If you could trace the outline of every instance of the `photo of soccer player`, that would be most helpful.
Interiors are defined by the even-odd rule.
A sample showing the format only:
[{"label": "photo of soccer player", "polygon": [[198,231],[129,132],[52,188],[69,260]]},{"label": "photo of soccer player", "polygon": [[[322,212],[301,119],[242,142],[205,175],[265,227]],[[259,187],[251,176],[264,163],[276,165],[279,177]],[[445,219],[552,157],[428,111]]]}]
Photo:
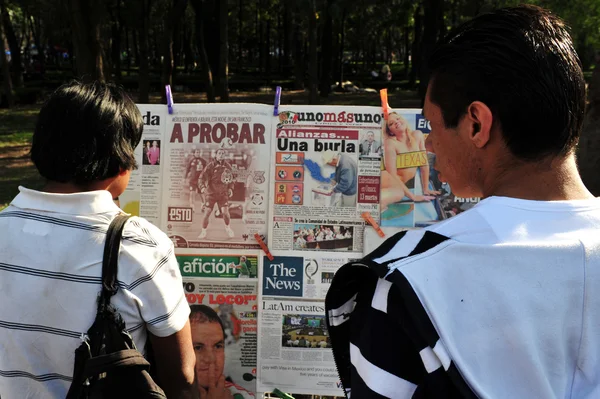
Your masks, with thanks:
[{"label": "photo of soccer player", "polygon": [[235,180],[231,164],[225,159],[227,155],[227,145],[221,145],[216,152],[215,159],[209,162],[202,173],[201,180],[201,190],[204,194],[205,201],[203,207],[203,211],[202,228],[197,238],[202,239],[207,238],[209,222],[216,203],[219,212],[222,216],[225,227],[225,231],[230,239],[236,235],[230,226],[229,200],[233,195],[234,184]]},{"label": "photo of soccer player", "polygon": [[186,162],[185,177],[186,184],[189,189],[189,205],[195,213],[197,198],[196,194],[199,194],[200,203],[204,202],[200,186],[202,173],[207,165],[207,161],[202,156],[202,151],[194,147],[192,155],[188,157]]}]

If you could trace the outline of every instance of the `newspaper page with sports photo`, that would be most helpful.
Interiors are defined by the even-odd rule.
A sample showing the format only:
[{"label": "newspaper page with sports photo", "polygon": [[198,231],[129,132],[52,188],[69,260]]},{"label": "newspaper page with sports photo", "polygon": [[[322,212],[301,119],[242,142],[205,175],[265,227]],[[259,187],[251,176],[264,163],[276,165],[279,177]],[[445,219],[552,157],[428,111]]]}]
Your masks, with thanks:
[{"label": "newspaper page with sports photo", "polygon": [[276,388],[288,392],[311,394],[343,396],[331,349],[331,344],[327,330],[325,318],[324,300],[334,274],[344,264],[352,260],[341,253],[293,251],[285,252],[274,252],[274,260],[263,257],[262,271],[259,284],[259,327],[260,335],[258,343],[258,392],[269,392]]},{"label": "newspaper page with sports photo", "polygon": [[177,104],[173,114],[168,116],[166,148],[163,159],[165,163],[162,210],[162,228],[172,239],[177,248],[218,248],[243,249],[260,248],[254,237],[255,233],[267,236],[267,215],[269,156],[270,152],[270,123],[272,116],[272,108],[257,104]]},{"label": "newspaper page with sports photo", "polygon": [[145,218],[156,226],[160,226],[160,219],[162,192],[162,181],[161,150],[166,129],[166,120],[167,110],[164,105],[154,104],[136,104],[141,113],[144,125],[142,138],[135,152],[138,168],[132,171],[128,186],[124,193],[119,197],[119,206],[127,213]]},{"label": "newspaper page with sports photo", "polygon": [[412,109],[398,109],[389,113],[387,121],[382,121],[383,158],[381,174],[381,210],[380,221],[382,226],[411,228],[409,227],[424,227],[446,219],[470,208],[478,202],[479,198],[461,198],[454,195],[448,183],[441,181],[435,169],[435,154],[426,152],[425,141],[430,130],[429,122],[423,117],[420,110]]},{"label": "newspaper page with sports photo", "polygon": [[225,377],[225,385],[235,399],[247,399],[256,397],[257,338],[257,296],[259,251],[214,251],[190,249],[179,249],[177,257],[182,275],[185,294],[191,309],[190,322],[193,342],[196,358],[196,371],[199,385],[205,387],[209,386],[208,369],[212,366],[217,374]]},{"label": "newspaper page with sports photo", "polygon": [[272,211],[269,220],[269,247],[274,250],[338,251],[361,252],[364,222],[361,216],[362,212],[370,212],[375,220],[379,217],[380,169],[382,152],[381,141],[382,109],[375,107],[337,106],[320,107],[312,106],[281,106],[278,117],[273,118],[273,153],[271,169],[271,189],[270,202]]}]

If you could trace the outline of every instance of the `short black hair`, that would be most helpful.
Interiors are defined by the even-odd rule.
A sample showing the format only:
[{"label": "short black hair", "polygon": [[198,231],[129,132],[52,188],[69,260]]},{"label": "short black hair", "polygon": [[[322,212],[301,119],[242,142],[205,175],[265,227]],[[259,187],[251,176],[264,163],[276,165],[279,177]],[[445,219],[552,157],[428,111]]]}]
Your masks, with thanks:
[{"label": "short black hair", "polygon": [[525,160],[538,160],[545,157],[569,154],[577,144],[582,125],[585,107],[585,83],[580,61],[573,46],[572,40],[563,21],[542,8],[528,5],[501,9],[480,15],[458,27],[439,43],[429,60],[429,66],[431,73],[430,100],[440,107],[446,127],[455,128],[473,101],[482,101],[492,110],[495,123],[499,123],[505,142],[512,153],[518,158]]},{"label": "short black hair", "polygon": [[73,81],[58,88],[49,98],[40,111],[33,136],[31,151],[31,159],[42,176],[51,181],[81,185],[117,176],[121,170],[131,170],[137,167],[134,151],[142,136],[143,122],[141,114],[134,102],[123,89],[113,84],[100,82],[84,83]]},{"label": "short black hair", "polygon": [[206,305],[191,305],[190,308],[191,312],[189,317],[190,323],[205,323],[212,322],[217,323],[220,325],[223,332],[223,336],[225,337],[225,329],[222,321],[218,314],[210,307]]}]

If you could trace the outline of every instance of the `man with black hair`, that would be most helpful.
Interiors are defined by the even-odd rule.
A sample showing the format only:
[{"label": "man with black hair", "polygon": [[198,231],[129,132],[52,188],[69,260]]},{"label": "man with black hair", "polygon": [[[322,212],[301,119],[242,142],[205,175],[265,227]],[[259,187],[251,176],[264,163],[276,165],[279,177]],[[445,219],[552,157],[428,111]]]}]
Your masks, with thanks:
[{"label": "man with black hair", "polygon": [[560,398],[600,398],[600,274],[600,201],[585,188],[577,169],[575,152],[585,109],[585,84],[580,63],[564,23],[546,10],[532,6],[519,6],[480,15],[457,28],[437,46],[429,62],[431,76],[422,112],[432,125],[425,147],[436,156],[434,168],[457,196],[484,198],[477,206],[450,219],[426,229],[398,233],[359,263],[342,267],[335,276],[326,300],[330,336],[343,387],[355,398]]},{"label": "man with black hair", "polygon": [[201,399],[254,399],[255,395],[225,378],[224,372],[225,360],[225,327],[219,315],[211,308],[205,305],[192,305],[190,316],[191,328],[193,343],[196,359],[196,378]]},{"label": "man with black hair", "polygon": [[[0,215],[0,373],[0,396],[8,398],[64,398],[68,390],[74,368],[74,353],[84,335],[94,321],[101,282],[104,241],[109,224],[121,211],[113,202],[127,187],[131,171],[137,167],[133,152],[141,138],[143,123],[139,110],[123,89],[110,84],[73,82],[57,89],[40,110],[33,137],[31,159],[46,182],[41,192],[21,187],[20,193]],[[194,397],[194,357],[188,317],[190,310],[185,300],[181,278],[172,243],[164,233],[142,218],[132,217],[125,227],[119,258],[118,291],[111,301],[121,314],[137,348],[143,351],[148,338],[152,344],[160,384],[168,397]]]}]

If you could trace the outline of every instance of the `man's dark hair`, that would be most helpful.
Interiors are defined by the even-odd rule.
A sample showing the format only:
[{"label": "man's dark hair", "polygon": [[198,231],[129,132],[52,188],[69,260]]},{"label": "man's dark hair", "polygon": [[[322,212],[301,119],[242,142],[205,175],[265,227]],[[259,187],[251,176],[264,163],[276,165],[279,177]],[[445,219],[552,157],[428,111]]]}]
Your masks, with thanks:
[{"label": "man's dark hair", "polygon": [[117,176],[121,170],[131,170],[137,167],[133,151],[140,141],[143,128],[143,121],[137,106],[121,87],[111,84],[98,82],[90,83],[71,82],[57,89],[50,97],[40,111],[32,140],[31,159],[43,177],[52,181],[82,185]]},{"label": "man's dark hair", "polygon": [[577,144],[583,120],[585,105],[585,84],[580,62],[564,23],[549,12],[536,6],[519,6],[482,14],[453,30],[435,49],[429,61],[431,75],[430,100],[441,108],[445,126],[451,128],[455,127],[473,101],[481,101],[491,109],[495,123],[499,123],[505,141],[509,149],[516,157],[526,160],[537,160],[546,156],[567,155]]},{"label": "man's dark hair", "polygon": [[191,305],[190,308],[191,312],[189,317],[190,323],[207,323],[212,322],[219,323],[223,332],[223,336],[225,337],[225,331],[223,323],[221,319],[218,315],[213,309],[206,305]]}]

